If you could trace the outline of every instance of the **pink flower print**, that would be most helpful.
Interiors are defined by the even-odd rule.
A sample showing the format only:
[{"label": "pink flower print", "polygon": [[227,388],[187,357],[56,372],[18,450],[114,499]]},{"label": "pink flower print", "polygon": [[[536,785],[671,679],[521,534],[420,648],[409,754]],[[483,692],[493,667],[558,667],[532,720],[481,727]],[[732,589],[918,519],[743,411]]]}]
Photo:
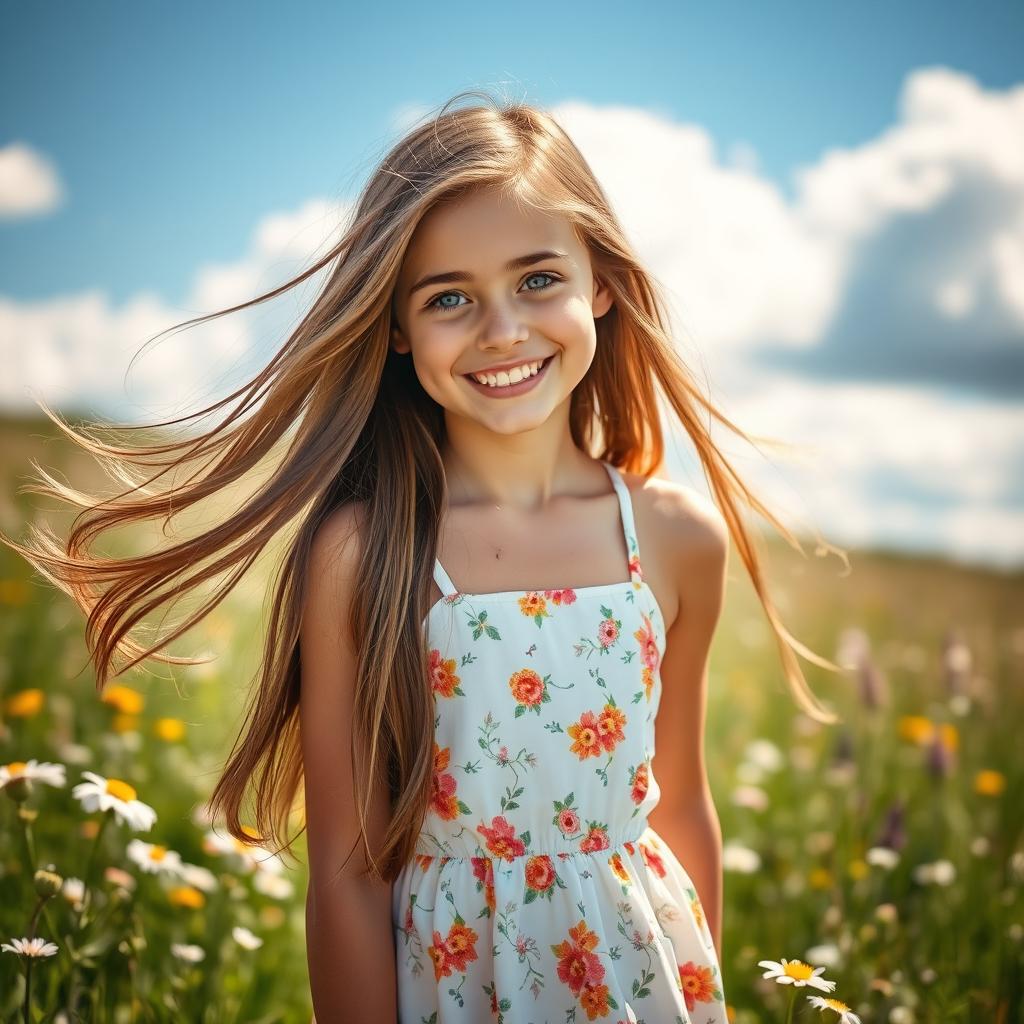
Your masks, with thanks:
[{"label": "pink flower print", "polygon": [[610,616],[601,622],[598,628],[598,638],[600,643],[603,648],[608,648],[618,639],[619,633],[619,627],[615,619]]},{"label": "pink flower print", "polygon": [[515,857],[524,855],[526,851],[526,844],[517,836],[513,827],[503,816],[494,816],[490,828],[483,824],[477,825],[477,831],[485,838],[488,851],[497,857],[505,859],[511,862]]},{"label": "pink flower print", "polygon": [[580,820],[575,811],[565,809],[558,814],[558,826],[562,833],[567,836],[576,834],[580,829]]},{"label": "pink flower print", "polygon": [[645,614],[641,614],[643,626],[634,632],[633,636],[638,641],[641,661],[644,666],[654,671],[659,667],[660,656],[655,633],[650,618]]}]

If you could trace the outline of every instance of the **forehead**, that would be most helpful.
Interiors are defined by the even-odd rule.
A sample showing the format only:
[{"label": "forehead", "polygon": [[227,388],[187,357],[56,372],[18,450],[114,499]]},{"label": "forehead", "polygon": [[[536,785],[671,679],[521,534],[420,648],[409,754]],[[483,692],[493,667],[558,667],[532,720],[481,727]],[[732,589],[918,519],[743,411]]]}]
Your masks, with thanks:
[{"label": "forehead", "polygon": [[464,197],[447,201],[431,209],[418,224],[407,248],[403,262],[402,277],[435,271],[466,270],[474,272],[499,271],[510,257],[541,249],[561,249],[577,260],[584,250],[565,216],[548,214],[494,191],[478,191]]}]

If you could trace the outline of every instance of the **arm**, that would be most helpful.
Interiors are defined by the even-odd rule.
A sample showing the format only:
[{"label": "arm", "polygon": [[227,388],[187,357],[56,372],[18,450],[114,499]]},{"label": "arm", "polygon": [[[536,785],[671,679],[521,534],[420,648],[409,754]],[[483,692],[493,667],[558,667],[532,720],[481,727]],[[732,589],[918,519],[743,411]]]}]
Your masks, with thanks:
[{"label": "arm", "polygon": [[[304,597],[300,638],[301,664],[300,729],[304,774],[309,870],[306,910],[307,958],[315,1019],[327,1024],[363,1021],[397,1021],[394,937],[391,922],[391,886],[364,878],[367,862],[362,840],[357,841],[359,822],[349,758],[352,730],[356,654],[348,624],[351,597],[356,580],[359,553],[356,515],[352,506],[345,506],[325,522],[314,539]],[[375,853],[389,816],[388,794],[382,784],[374,791],[367,822],[367,841]]]},{"label": "arm", "polygon": [[656,723],[655,758],[651,765],[662,795],[648,822],[665,839],[693,880],[721,961],[722,869],[722,836],[706,773],[703,738],[706,706],[708,654],[723,603],[728,549],[728,526],[714,505],[680,489],[674,493],[674,500],[666,503],[672,523],[666,524],[671,545],[672,568],[679,595],[679,612],[666,637],[666,652],[661,666],[662,694]]}]

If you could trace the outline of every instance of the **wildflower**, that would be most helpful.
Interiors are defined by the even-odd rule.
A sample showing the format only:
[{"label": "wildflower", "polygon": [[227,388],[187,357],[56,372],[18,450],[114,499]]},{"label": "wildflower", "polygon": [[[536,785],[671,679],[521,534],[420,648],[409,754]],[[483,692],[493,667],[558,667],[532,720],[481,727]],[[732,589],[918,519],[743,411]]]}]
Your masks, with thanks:
[{"label": "wildflower", "polygon": [[760,787],[751,785],[742,785],[735,788],[732,795],[732,801],[736,806],[748,808],[758,812],[765,810],[769,804],[769,798],[766,792]]},{"label": "wildflower", "polygon": [[841,960],[841,955],[839,949],[835,944],[830,943],[828,944],[822,944],[808,949],[805,955],[808,961],[826,967],[833,967],[838,966]]},{"label": "wildflower", "polygon": [[47,784],[58,788],[66,785],[65,770],[64,765],[47,762],[39,762],[34,757],[27,762],[11,762],[5,765],[0,765],[0,788],[4,788],[20,779]]},{"label": "wildflower", "polygon": [[817,976],[826,969],[822,967],[813,968],[799,960],[789,960],[783,959],[781,963],[768,960],[759,961],[758,965],[769,969],[761,976],[765,979],[774,979],[780,984],[791,984],[797,987],[811,986],[830,993],[835,987],[836,983]]},{"label": "wildflower", "polygon": [[757,852],[734,841],[727,841],[723,848],[722,861],[725,870],[735,871],[742,874],[753,874],[760,868],[761,858]]},{"label": "wildflower", "polygon": [[757,766],[768,773],[779,770],[783,764],[783,755],[777,746],[768,739],[760,738],[748,742],[743,755],[745,761]]},{"label": "wildflower", "polygon": [[881,867],[887,870],[892,870],[899,863],[899,855],[893,850],[884,846],[876,846],[870,848],[865,855],[866,863],[876,866]]},{"label": "wildflower", "polygon": [[997,770],[987,769],[978,772],[975,777],[974,786],[977,793],[984,796],[996,796],[1002,793],[1006,785],[1006,780],[1004,775]]},{"label": "wildflower", "polygon": [[147,843],[139,839],[132,839],[127,846],[126,851],[129,858],[145,872],[154,874],[165,873],[177,876],[181,871],[181,859],[179,854],[161,845]]},{"label": "wildflower", "polygon": [[44,869],[39,869],[35,871],[33,878],[34,887],[37,894],[46,898],[54,897],[62,890],[63,878],[53,870],[55,865],[50,864]]},{"label": "wildflower", "polygon": [[232,937],[244,948],[250,950],[258,949],[263,943],[262,939],[252,933],[249,929],[242,926],[236,926],[232,928]]},{"label": "wildflower", "polygon": [[956,872],[955,866],[948,860],[940,860],[935,862],[920,864],[913,870],[913,878],[920,884],[934,884],[942,886],[949,886],[955,880]]},{"label": "wildflower", "polygon": [[205,904],[205,898],[200,891],[190,886],[179,886],[173,888],[168,891],[168,900],[174,905],[187,907],[193,909],[201,909]]},{"label": "wildflower", "polygon": [[210,870],[201,866],[183,862],[180,869],[181,876],[184,882],[205,892],[213,891],[217,886],[216,878]]},{"label": "wildflower", "polygon": [[108,687],[101,695],[101,701],[111,705],[121,714],[131,716],[138,715],[142,711],[144,704],[144,696],[137,691],[127,686],[116,684]]},{"label": "wildflower", "polygon": [[185,724],[182,720],[175,718],[163,717],[156,720],[154,724],[154,734],[159,738],[167,742],[175,742],[180,740],[184,737],[185,731]]},{"label": "wildflower", "polygon": [[178,943],[171,943],[170,950],[175,957],[189,963],[200,963],[205,957],[205,951],[198,945]]},{"label": "wildflower", "polygon": [[860,1017],[852,1012],[849,1006],[841,1001],[830,997],[826,998],[810,995],[807,1000],[815,1007],[822,1010],[831,1009],[839,1016],[839,1024],[861,1024]]},{"label": "wildflower", "polygon": [[156,819],[156,812],[152,807],[138,800],[136,790],[127,783],[117,779],[108,779],[89,771],[85,771],[81,774],[88,780],[75,786],[72,792],[87,812],[113,810],[119,823],[127,823],[134,831],[149,831]]},{"label": "wildflower", "polygon": [[4,704],[7,715],[11,717],[33,717],[41,711],[45,701],[45,694],[43,690],[38,688],[29,688],[13,693]]},{"label": "wildflower", "polygon": [[904,716],[899,719],[899,731],[902,738],[917,745],[924,745],[932,741],[934,733],[934,726],[930,719],[923,716]]},{"label": "wildflower", "polygon": [[0,947],[0,951],[12,952],[25,957],[43,958],[55,955],[58,950],[58,945],[38,937],[32,938],[12,938],[11,943],[3,943]]},{"label": "wildflower", "polygon": [[958,630],[952,628],[945,638],[943,654],[943,665],[947,689],[950,695],[959,695],[965,693],[969,684],[972,665],[972,658],[970,650],[963,641]]},{"label": "wildflower", "polygon": [[69,877],[64,879],[62,890],[62,894],[72,905],[76,912],[80,911],[83,905],[85,889],[83,880],[76,877]]}]

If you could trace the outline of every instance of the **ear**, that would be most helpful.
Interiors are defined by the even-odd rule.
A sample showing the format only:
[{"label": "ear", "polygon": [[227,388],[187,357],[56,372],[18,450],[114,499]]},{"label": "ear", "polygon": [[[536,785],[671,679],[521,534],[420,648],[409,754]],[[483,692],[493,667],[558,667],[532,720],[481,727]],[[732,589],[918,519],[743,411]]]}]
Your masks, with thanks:
[{"label": "ear", "polygon": [[390,341],[392,349],[399,354],[406,354],[411,351],[411,347],[400,328],[393,321],[391,331],[391,337]]},{"label": "ear", "polygon": [[611,291],[602,279],[595,276],[592,301],[592,311],[594,319],[598,319],[606,314],[613,304],[613,296]]}]

